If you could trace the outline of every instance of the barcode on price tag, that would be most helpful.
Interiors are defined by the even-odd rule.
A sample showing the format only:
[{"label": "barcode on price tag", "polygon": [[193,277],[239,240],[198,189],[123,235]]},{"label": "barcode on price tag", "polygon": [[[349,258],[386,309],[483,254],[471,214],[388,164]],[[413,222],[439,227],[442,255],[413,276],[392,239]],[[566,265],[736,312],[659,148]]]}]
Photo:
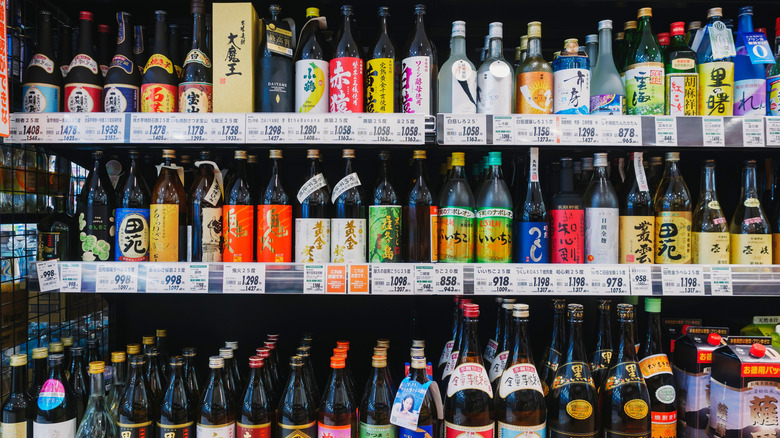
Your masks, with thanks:
[{"label": "barcode on price tag", "polygon": [[429,295],[434,293],[434,264],[426,263],[428,264],[416,264],[414,267],[414,284],[415,282],[414,290],[415,294]]},{"label": "barcode on price tag", "polygon": [[516,292],[516,287],[515,271],[511,264],[498,264],[498,266],[489,266],[481,264],[474,264],[474,290],[475,294],[506,294]]},{"label": "barcode on price tag", "polygon": [[652,295],[652,270],[650,266],[641,264],[633,264],[629,266],[630,284],[631,294],[639,296],[648,296]]},{"label": "barcode on price tag", "polygon": [[486,133],[487,122],[485,114],[462,115],[448,114],[443,115],[443,127],[444,125],[443,138],[444,144],[451,145],[474,144],[485,144],[487,140]]},{"label": "barcode on price tag", "polygon": [[669,117],[655,116],[655,144],[658,146],[677,146],[677,128],[676,117],[673,116]]},{"label": "barcode on price tag", "polygon": [[742,118],[743,144],[746,147],[765,147],[764,130],[764,118]]},{"label": "barcode on price tag", "polygon": [[72,263],[60,262],[60,292],[81,292],[82,274],[82,267],[80,263]]},{"label": "barcode on price tag", "polygon": [[96,263],[96,287],[95,292],[100,293],[134,293],[138,291],[138,273],[139,263],[112,262]]},{"label": "barcode on price tag", "polygon": [[728,296],[733,295],[732,276],[731,268],[727,266],[710,266],[710,275],[711,295],[723,295]]},{"label": "barcode on price tag", "polygon": [[414,294],[414,273],[413,266],[408,264],[383,263],[371,265],[371,294]]},{"label": "barcode on price tag", "polygon": [[265,265],[261,263],[225,263],[223,266],[223,293],[265,293]]},{"label": "barcode on price tag", "polygon": [[544,264],[520,264],[514,265],[515,271],[515,277],[517,281],[517,288],[521,294],[552,294],[556,292],[556,280],[552,266]]},{"label": "barcode on price tag", "polygon": [[703,146],[725,146],[725,134],[724,119],[721,117],[702,117]]},{"label": "barcode on price tag", "polygon": [[537,116],[525,115],[512,116],[515,118],[515,132],[514,136],[517,144],[525,145],[554,144],[558,143],[559,131],[556,117],[551,115],[539,115]]},{"label": "barcode on price tag", "polygon": [[602,295],[630,295],[629,272],[627,265],[592,265],[589,266],[591,283],[592,290],[596,293]]},{"label": "barcode on price tag", "polygon": [[208,291],[208,264],[159,263],[146,264],[146,292],[150,293],[171,292],[200,293],[204,293]]},{"label": "barcode on price tag", "polygon": [[304,294],[325,294],[325,265],[303,264],[304,274],[304,286],[303,290]]},{"label": "barcode on price tag", "polygon": [[583,266],[569,265],[565,267],[555,267],[555,273],[557,293],[566,294],[580,294],[587,293],[592,291],[590,279],[590,271]]},{"label": "barcode on price tag", "polygon": [[60,289],[60,278],[58,264],[58,260],[49,260],[51,261],[39,262],[36,263],[37,276],[39,284],[39,288],[40,292],[46,292]]},{"label": "barcode on price tag", "polygon": [[681,295],[685,296],[696,295],[704,295],[704,284],[702,270],[700,266],[662,266],[662,283],[664,295]]},{"label": "barcode on price tag", "polygon": [[433,289],[435,294],[464,294],[463,264],[456,264],[441,263],[434,265],[433,277],[434,285]]}]

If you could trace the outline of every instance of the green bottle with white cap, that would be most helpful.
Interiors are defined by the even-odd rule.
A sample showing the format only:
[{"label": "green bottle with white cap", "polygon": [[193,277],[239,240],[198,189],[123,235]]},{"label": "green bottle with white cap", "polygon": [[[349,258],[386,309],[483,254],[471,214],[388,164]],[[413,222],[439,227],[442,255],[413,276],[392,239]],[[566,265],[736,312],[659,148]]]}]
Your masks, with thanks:
[{"label": "green bottle with white cap", "polygon": [[668,357],[664,351],[660,324],[661,298],[649,298],[645,299],[645,311],[648,315],[647,336],[639,356],[639,367],[647,385],[650,396],[651,430],[651,437],[676,437],[676,401],[675,380]]},{"label": "green bottle with white cap", "polygon": [[487,162],[488,168],[486,177],[481,184],[478,192],[476,206],[476,263],[508,263],[512,261],[512,233],[513,215],[511,194],[505,182],[501,167],[501,152],[489,152]]}]

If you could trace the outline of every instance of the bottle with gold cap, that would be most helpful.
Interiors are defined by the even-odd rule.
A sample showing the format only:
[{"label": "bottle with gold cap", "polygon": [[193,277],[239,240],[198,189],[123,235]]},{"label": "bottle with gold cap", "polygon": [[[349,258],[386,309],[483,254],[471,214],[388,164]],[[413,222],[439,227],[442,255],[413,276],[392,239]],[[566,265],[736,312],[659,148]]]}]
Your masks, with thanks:
[{"label": "bottle with gold cap", "polygon": [[48,355],[49,370],[48,376],[37,397],[35,417],[33,421],[32,437],[52,437],[71,438],[75,437],[78,423],[76,400],[70,384],[66,380],[63,368],[64,355],[60,354]]},{"label": "bottle with gold cap", "polygon": [[118,419],[119,402],[125,390],[127,382],[127,376],[126,372],[127,368],[127,357],[125,352],[121,351],[116,351],[111,353],[111,360],[113,368],[113,382],[106,397],[106,405],[114,417]]},{"label": "bottle with gold cap", "polygon": [[730,241],[729,230],[726,217],[719,203],[716,187],[716,169],[714,160],[705,160],[701,175],[700,194],[692,216],[691,233],[691,244],[692,264],[730,264]]},{"label": "bottle with gold cap", "polygon": [[184,359],[183,373],[183,377],[192,398],[195,409],[198,407],[200,400],[201,390],[199,377],[195,366],[196,350],[194,347],[187,347],[182,350],[182,355]]},{"label": "bottle with gold cap", "polygon": [[521,64],[527,56],[528,40],[528,35],[522,35],[520,39],[520,45],[515,48],[515,59],[513,65],[516,72]]},{"label": "bottle with gold cap", "polygon": [[145,360],[144,369],[144,376],[149,386],[150,391],[155,407],[158,408],[165,390],[164,386],[164,380],[160,371],[159,360],[159,352],[155,346],[144,353]]},{"label": "bottle with gold cap", "polygon": [[551,114],[553,110],[553,72],[551,66],[543,59],[541,44],[541,22],[534,21],[527,24],[527,53],[524,60],[520,63],[516,70],[516,103],[515,112],[522,114]]},{"label": "bottle with gold cap", "polygon": [[616,64],[623,80],[625,82],[626,63],[629,55],[633,48],[635,37],[637,33],[637,28],[638,24],[637,21],[632,20],[624,22],[624,35],[623,42],[621,45],[616,58]]},{"label": "bottle with gold cap", "polygon": [[413,150],[412,177],[406,202],[403,208],[403,217],[401,221],[402,229],[402,249],[404,253],[403,262],[436,262],[438,258],[437,240],[438,226],[438,211],[437,202],[426,171],[426,151],[422,150]]},{"label": "bottle with gold cap", "polygon": [[330,360],[331,364],[331,372],[317,416],[318,437],[322,438],[330,436],[336,436],[346,438],[358,438],[358,428],[357,407],[350,389],[349,379],[345,369],[345,357],[332,356]]},{"label": "bottle with gold cap", "polygon": [[319,389],[315,378],[315,374],[310,356],[311,347],[302,345],[296,349],[297,355],[300,356],[303,362],[303,378],[305,381],[305,389],[310,392],[310,399],[319,402],[320,398]]},{"label": "bottle with gold cap", "polygon": [[756,181],[756,160],[746,160],[742,170],[742,181],[739,200],[730,224],[729,230],[730,234],[731,264],[767,265],[772,264],[772,230],[768,219],[762,207]]},{"label": "bottle with gold cap", "polygon": [[295,263],[326,263],[330,261],[330,251],[331,229],[329,205],[330,192],[327,181],[320,168],[320,151],[316,149],[308,149],[307,154],[308,164],[306,169],[304,182],[297,193],[297,198],[295,218]]},{"label": "bottle with gold cap", "polygon": [[662,264],[680,264],[691,263],[691,231],[692,205],[689,191],[678,166],[680,157],[678,152],[667,152],[666,157],[666,163],[662,178],[654,196],[655,220],[655,263]]},{"label": "bottle with gold cap", "polygon": [[50,354],[63,354],[64,356],[64,343],[60,341],[52,341],[49,345],[49,350]]},{"label": "bottle with gold cap", "polygon": [[592,67],[585,51],[580,49],[579,41],[575,38],[565,39],[564,48],[557,58],[553,60],[552,66],[553,70],[553,111],[557,114],[590,114],[590,87],[591,79],[590,72]]},{"label": "bottle with gold cap", "polygon": [[170,377],[156,417],[157,437],[191,437],[194,433],[194,419],[196,408],[196,404],[187,388],[183,374],[184,359],[180,356],[172,356],[170,360]]},{"label": "bottle with gold cap", "polygon": [[187,198],[178,169],[174,162],[176,156],[174,150],[167,149],[163,151],[163,163],[157,180],[152,191],[152,197],[150,205],[150,236],[149,261],[172,262],[183,261],[187,260],[187,232]]},{"label": "bottle with gold cap", "polygon": [[143,354],[145,354],[153,348],[155,347],[155,345],[156,341],[155,336],[143,336],[142,338]]},{"label": "bottle with gold cap", "polygon": [[320,15],[319,8],[310,7],[305,10],[307,23],[302,32],[304,36],[297,48],[295,55],[294,75],[295,81],[294,111],[301,113],[327,113],[329,101],[329,64],[326,58],[324,41],[320,28],[324,27],[325,19],[319,19]]},{"label": "bottle with gold cap", "polygon": [[202,394],[198,410],[196,414],[197,423],[196,436],[201,437],[235,437],[237,407],[234,399],[226,385],[224,371],[224,359],[219,356],[211,356],[208,361],[211,374]]},{"label": "bottle with gold cap", "polygon": [[439,261],[446,263],[469,263],[474,261],[474,241],[475,231],[474,222],[475,216],[474,212],[475,204],[474,197],[466,179],[465,166],[465,153],[455,151],[452,155],[452,169],[451,174],[441,191],[439,199],[439,230],[438,235]]},{"label": "bottle with gold cap", "polygon": [[[434,398],[434,394],[428,385],[419,407],[419,415],[416,429],[411,429],[404,427],[399,427],[399,432],[398,436],[402,438],[421,438],[437,436],[440,428],[440,420]],[[421,350],[418,355],[412,354],[408,379],[416,382],[420,385],[426,385],[430,380],[427,372],[425,355]]]},{"label": "bottle with gold cap", "polygon": [[250,356],[249,361],[249,373],[246,385],[238,400],[237,425],[237,437],[253,438],[270,437],[274,428],[273,424],[275,420],[274,415],[276,410],[268,393],[261,371],[266,365],[263,359],[258,356]]},{"label": "bottle with gold cap", "polygon": [[227,347],[219,349],[219,355],[223,360],[223,376],[226,389],[235,404],[236,402],[241,390],[241,382],[239,377],[234,372],[234,349]]},{"label": "bottle with gold cap", "polygon": [[366,216],[366,211],[364,191],[358,174],[353,168],[353,162],[355,155],[355,149],[344,149],[341,154],[344,161],[344,170],[342,179],[334,186],[331,198],[333,205],[333,213],[331,221],[331,263],[366,263],[366,237],[368,233]]},{"label": "bottle with gold cap", "polygon": [[101,361],[97,361],[89,363],[90,387],[90,393],[87,407],[83,419],[80,424],[76,433],[76,438],[92,438],[97,437],[110,438],[114,438],[118,436],[118,430],[116,422],[107,405],[104,387],[104,381],[105,363]]},{"label": "bottle with gold cap", "polygon": [[390,380],[387,368],[387,357],[374,355],[372,359],[372,371],[365,388],[359,408],[360,420],[360,438],[367,438],[373,437],[392,438],[398,437],[397,427],[389,422],[395,394],[394,390],[389,384]]},{"label": "bottle with gold cap", "polygon": [[651,27],[652,8],[646,7],[638,10],[638,26],[636,35],[627,54],[625,65],[625,78],[627,113],[631,115],[664,115],[665,104],[664,91],[664,64],[662,50]]},{"label": "bottle with gold cap", "polygon": [[289,438],[307,436],[312,438],[317,436],[317,411],[319,404],[319,400],[313,399],[305,377],[303,357],[294,354],[289,361],[291,369],[287,383],[280,399],[277,417],[276,438]]},{"label": "bottle with gold cap", "polygon": [[253,191],[246,172],[247,160],[247,152],[243,150],[236,150],[234,154],[235,162],[235,170],[234,174],[225,190],[225,201],[223,207],[223,221],[224,239],[223,262],[254,262],[254,250],[255,242],[254,238],[255,214]]},{"label": "bottle with gold cap", "polygon": [[168,341],[166,329],[156,329],[155,335],[156,333],[155,345],[158,351],[159,355],[159,366],[163,376],[166,377],[170,374],[168,372],[169,358]]},{"label": "bottle with gold cap", "polygon": [[9,394],[0,407],[0,429],[5,437],[7,432],[9,437],[29,438],[32,437],[33,425],[33,421],[35,414],[35,404],[25,388],[25,384],[27,373],[27,355],[23,354],[15,354],[10,357],[11,376]]},{"label": "bottle with gold cap", "polygon": [[732,32],[722,22],[723,13],[720,7],[708,9],[707,22],[702,39],[697,49],[697,66],[699,77],[699,107],[698,116],[733,116],[734,100],[734,65],[733,58],[736,54]]},{"label": "bottle with gold cap", "polygon": [[370,243],[368,261],[372,263],[382,262],[395,263],[402,261],[401,251],[402,241],[402,222],[401,207],[398,194],[391,181],[390,158],[390,151],[380,151],[379,156],[380,162],[377,182],[373,190],[372,202],[369,208],[368,225],[369,235],[368,239]]},{"label": "bottle with gold cap", "polygon": [[271,176],[257,208],[257,261],[268,263],[278,262],[287,263],[292,262],[292,207],[290,198],[283,186],[280,174],[280,166],[282,158],[282,150],[273,149],[268,153],[271,161]]}]

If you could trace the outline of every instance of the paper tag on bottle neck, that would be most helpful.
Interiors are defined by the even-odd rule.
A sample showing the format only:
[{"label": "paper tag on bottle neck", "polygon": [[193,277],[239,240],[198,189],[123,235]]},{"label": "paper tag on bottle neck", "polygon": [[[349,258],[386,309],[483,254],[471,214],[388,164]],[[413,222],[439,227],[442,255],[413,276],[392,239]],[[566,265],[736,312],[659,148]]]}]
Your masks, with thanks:
[{"label": "paper tag on bottle neck", "polygon": [[530,147],[530,167],[529,178],[531,182],[539,182],[538,169],[538,147]]},{"label": "paper tag on bottle neck", "polygon": [[212,161],[198,161],[194,163],[196,167],[200,167],[201,164],[208,164],[214,167],[213,168],[214,178],[211,185],[205,195],[203,199],[212,205],[216,205],[221,195],[224,196],[224,186],[222,178],[222,174],[217,164]]},{"label": "paper tag on bottle neck", "polygon": [[327,185],[324,175],[322,173],[318,173],[318,174],[311,178],[306,181],[299,190],[297,194],[297,198],[300,204],[313,193],[317,190],[321,189]]},{"label": "paper tag on bottle neck", "polygon": [[424,400],[426,394],[433,381],[430,380],[425,383],[421,383],[406,376],[400,384],[393,403],[390,421],[393,424],[406,429],[416,430],[420,414],[420,407]]},{"label": "paper tag on bottle neck", "polygon": [[640,191],[649,192],[649,188],[646,176],[643,165],[643,157],[641,153],[634,153],[634,168],[635,174]]},{"label": "paper tag on bottle neck", "polygon": [[709,26],[708,25],[713,60],[723,60],[723,59],[736,56],[735,46],[732,33],[724,23],[720,21],[718,21]]},{"label": "paper tag on bottle neck", "polygon": [[362,185],[356,172],[353,172],[343,178],[338,182],[334,188],[331,201],[335,203],[339,196],[348,190],[352,188]]},{"label": "paper tag on bottle neck", "polygon": [[167,166],[163,164],[160,164],[156,166],[158,176],[160,175],[162,168],[166,168],[171,169],[176,171],[179,177],[181,183],[184,185],[184,168],[176,165],[175,164]]}]

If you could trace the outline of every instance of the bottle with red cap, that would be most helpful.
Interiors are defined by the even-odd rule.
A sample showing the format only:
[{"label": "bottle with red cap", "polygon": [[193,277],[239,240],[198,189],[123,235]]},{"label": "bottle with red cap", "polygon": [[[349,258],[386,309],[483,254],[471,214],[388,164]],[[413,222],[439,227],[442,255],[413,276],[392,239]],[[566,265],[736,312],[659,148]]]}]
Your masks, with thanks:
[{"label": "bottle with red cap", "polygon": [[112,39],[110,34],[111,30],[110,26],[105,24],[99,24],[97,27],[97,60],[101,75],[105,78],[106,74],[111,62],[113,47],[111,40]]},{"label": "bottle with red cap", "polygon": [[298,438],[306,436],[312,438],[317,437],[317,407],[319,402],[314,399],[305,376],[304,360],[301,356],[295,355],[290,358],[290,375],[285,389],[280,398],[278,408],[276,438]]},{"label": "bottle with red cap", "polygon": [[[271,339],[270,334],[268,340],[264,342],[264,348],[268,349],[270,353],[269,358],[265,361],[265,365],[269,370],[269,372],[277,386],[281,385],[281,379],[282,381],[281,373],[279,367],[279,357],[277,347],[277,341]],[[279,335],[275,335],[277,340]]]},{"label": "bottle with red cap", "polygon": [[460,343],[463,336],[463,331],[464,309],[466,305],[471,303],[471,300],[466,298],[461,298],[459,305],[459,318],[452,347],[443,371],[441,380],[441,387],[446,388],[449,382],[450,376],[457,362],[460,352]]},{"label": "bottle with red cap", "polygon": [[357,407],[349,387],[348,377],[345,370],[345,357],[332,356],[331,361],[331,374],[326,387],[317,417],[318,438],[356,438],[358,431]]},{"label": "bottle with red cap", "polygon": [[345,368],[344,372],[346,376],[348,388],[351,394],[353,394],[353,399],[356,392],[356,385],[348,359],[348,342],[344,341],[337,341],[337,347],[333,349],[333,356],[338,357],[343,357],[345,361]]},{"label": "bottle with red cap", "polygon": [[109,112],[139,112],[139,97],[141,81],[141,74],[134,63],[132,31],[133,27],[131,14],[124,12],[116,12],[118,28],[116,51],[105,74],[105,84],[103,98],[104,111]]},{"label": "bottle with red cap", "polygon": [[673,22],[671,26],[671,37],[668,47],[664,50],[665,76],[665,115],[696,115],[698,110],[698,80],[696,54],[685,41],[685,22]]},{"label": "bottle with red cap", "polygon": [[232,395],[225,382],[225,362],[222,356],[213,356],[208,359],[211,374],[202,395],[197,416],[197,437],[222,437],[229,438],[235,436],[236,418],[236,404]]},{"label": "bottle with red cap", "polygon": [[666,32],[661,32],[656,35],[660,47],[662,52],[664,52],[669,45],[670,43],[670,33]]},{"label": "bottle with red cap", "polygon": [[676,426],[677,422],[676,393],[674,377],[669,360],[663,349],[660,319],[661,303],[661,298],[645,298],[645,310],[648,314],[647,337],[640,353],[639,367],[646,382],[650,397],[651,433],[653,438],[675,438],[677,434]]},{"label": "bottle with red cap", "polygon": [[64,83],[64,112],[99,112],[103,111],[102,102],[103,78],[98,65],[93,44],[93,13],[86,11],[81,11],[79,21],[79,42],[77,52],[70,64]]},{"label": "bottle with red cap", "polygon": [[239,399],[239,409],[236,416],[237,428],[237,437],[244,438],[269,438],[272,434],[275,410],[262,377],[262,371],[266,366],[263,359],[258,356],[250,356],[249,361],[249,373],[246,387]]},{"label": "bottle with red cap", "polygon": [[52,13],[41,9],[39,13],[38,48],[29,63],[24,75],[23,94],[23,112],[59,112],[59,104],[61,99],[60,90],[62,82],[61,72],[56,68],[52,40]]},{"label": "bottle with red cap", "polygon": [[168,39],[167,12],[158,9],[155,13],[155,23],[154,46],[144,68],[141,89],[141,112],[176,112],[178,101],[178,88],[179,80],[173,63],[170,58]]},{"label": "bottle with red cap", "polygon": [[457,362],[447,385],[444,409],[444,438],[453,438],[465,434],[490,438],[494,437],[494,411],[493,392],[487,372],[483,364],[478,334],[479,306],[475,304],[465,304],[463,312],[463,327]]}]

